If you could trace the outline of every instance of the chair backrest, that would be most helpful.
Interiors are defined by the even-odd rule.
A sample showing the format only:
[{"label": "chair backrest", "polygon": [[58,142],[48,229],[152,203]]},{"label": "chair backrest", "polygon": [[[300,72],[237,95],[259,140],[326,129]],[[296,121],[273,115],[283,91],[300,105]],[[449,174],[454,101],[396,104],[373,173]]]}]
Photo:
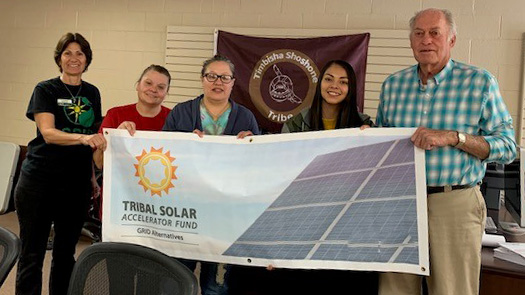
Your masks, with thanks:
[{"label": "chair backrest", "polygon": [[21,242],[18,236],[13,233],[5,228],[0,227],[0,288],[10,272],[17,260],[19,256],[21,249]]},{"label": "chair backrest", "polygon": [[13,181],[15,176],[18,161],[19,157],[20,149],[19,145],[13,143],[7,142],[0,142],[0,208],[0,214],[3,214],[7,212],[9,208],[9,203],[11,198],[12,192]]},{"label": "chair backrest", "polygon": [[106,242],[92,244],[81,253],[74,267],[69,286],[69,295],[81,294],[85,295],[92,294],[100,295],[109,294],[134,294],[138,295],[145,294],[152,295],[159,294],[196,295],[198,290],[197,280],[194,274],[180,262],[154,249],[134,244]]}]

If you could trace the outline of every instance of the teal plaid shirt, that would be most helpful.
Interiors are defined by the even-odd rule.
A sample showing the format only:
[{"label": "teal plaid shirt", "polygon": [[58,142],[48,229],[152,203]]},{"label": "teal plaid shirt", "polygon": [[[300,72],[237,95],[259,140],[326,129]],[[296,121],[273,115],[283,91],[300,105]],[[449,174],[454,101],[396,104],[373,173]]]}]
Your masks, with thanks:
[{"label": "teal plaid shirt", "polygon": [[450,59],[444,69],[435,76],[427,81],[427,86],[421,83],[416,65],[391,75],[383,82],[376,121],[379,127],[423,127],[442,130],[454,130],[470,134],[483,136],[490,146],[490,152],[488,158],[482,161],[478,158],[451,146],[436,148],[426,152],[426,167],[427,185],[434,186],[473,184],[481,181],[485,173],[485,162],[509,163],[516,157],[516,142],[511,117],[502,99],[497,82],[493,76],[485,70],[451,60]]}]

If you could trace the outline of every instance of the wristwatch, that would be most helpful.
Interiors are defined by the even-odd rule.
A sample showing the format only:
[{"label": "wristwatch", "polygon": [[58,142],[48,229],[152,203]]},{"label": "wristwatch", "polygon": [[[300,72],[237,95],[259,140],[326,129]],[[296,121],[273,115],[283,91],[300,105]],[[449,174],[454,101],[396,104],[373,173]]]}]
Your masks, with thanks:
[{"label": "wristwatch", "polygon": [[465,144],[466,140],[466,134],[462,132],[457,131],[458,142],[455,146],[456,148],[460,148],[461,147]]}]

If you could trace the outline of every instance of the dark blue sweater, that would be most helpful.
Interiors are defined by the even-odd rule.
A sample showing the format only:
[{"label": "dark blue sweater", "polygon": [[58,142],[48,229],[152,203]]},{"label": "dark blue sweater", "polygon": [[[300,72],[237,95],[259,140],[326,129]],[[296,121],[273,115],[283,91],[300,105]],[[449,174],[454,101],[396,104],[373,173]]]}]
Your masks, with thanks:
[{"label": "dark blue sweater", "polygon": [[[171,111],[166,119],[165,123],[162,130],[167,131],[192,132],[196,129],[203,131],[201,120],[200,105],[203,95],[202,95],[192,100],[177,104]],[[224,135],[236,135],[242,131],[250,131],[255,135],[259,135],[260,133],[257,122],[252,112],[243,106],[236,103],[230,99],[231,109],[227,125],[224,131]]]}]

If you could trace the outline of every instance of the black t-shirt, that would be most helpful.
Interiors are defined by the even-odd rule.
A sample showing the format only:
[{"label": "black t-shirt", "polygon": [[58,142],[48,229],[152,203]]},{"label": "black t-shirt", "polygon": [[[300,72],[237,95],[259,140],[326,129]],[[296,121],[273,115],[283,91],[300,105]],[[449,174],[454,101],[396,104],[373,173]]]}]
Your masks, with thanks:
[{"label": "black t-shirt", "polygon": [[[38,83],[34,90],[25,116],[34,121],[34,114],[45,112],[54,114],[55,128],[68,133],[93,134],[97,132],[97,127],[101,120],[101,100],[99,90],[93,85],[83,81],[80,86],[65,85],[59,77]],[[92,173],[92,150],[90,146],[78,145],[64,146],[46,143],[37,127],[37,136],[28,145],[27,157],[22,166],[22,171],[33,184],[42,186],[81,187],[89,186]]]}]

